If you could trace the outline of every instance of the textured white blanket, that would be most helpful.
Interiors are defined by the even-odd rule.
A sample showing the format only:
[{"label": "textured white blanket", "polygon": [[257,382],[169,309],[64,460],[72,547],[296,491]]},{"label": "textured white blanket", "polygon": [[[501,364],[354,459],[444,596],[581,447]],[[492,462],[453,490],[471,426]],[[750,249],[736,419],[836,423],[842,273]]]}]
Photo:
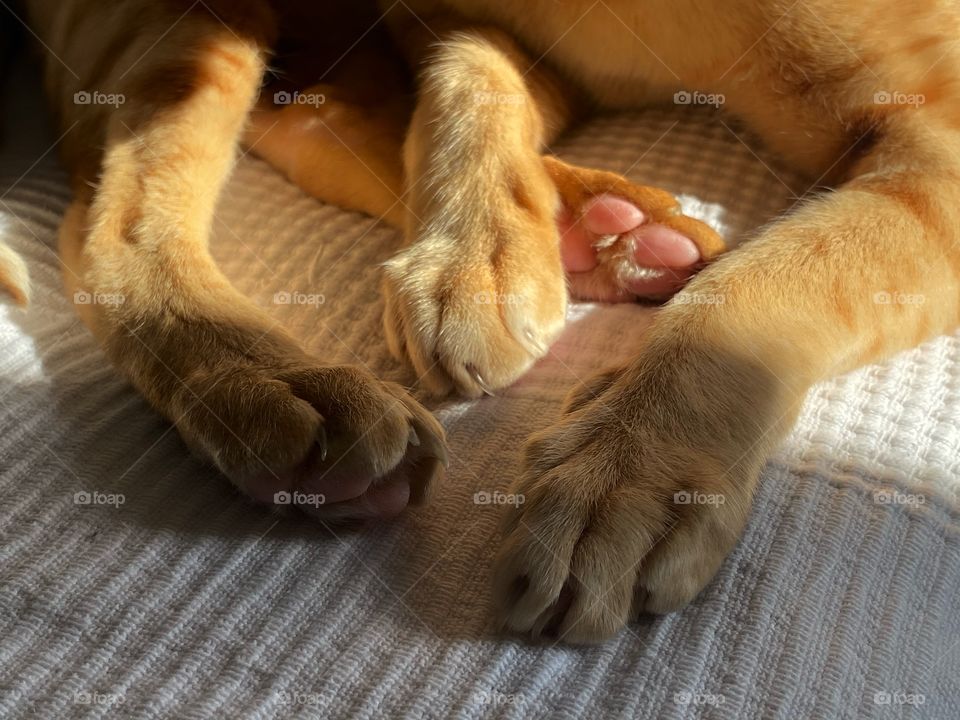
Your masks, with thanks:
[{"label": "textured white blanket", "polygon": [[[450,436],[453,465],[435,504],[371,531],[333,534],[306,520],[279,520],[241,500],[226,482],[191,458],[179,438],[112,370],[60,292],[54,230],[68,195],[63,176],[48,157],[1,197],[0,234],[30,262],[36,300],[26,313],[0,302],[0,717],[24,717],[613,718],[956,718],[960,712],[960,537],[956,489],[960,475],[960,339],[948,338],[816,388],[795,431],[766,468],[745,538],[704,593],[684,612],[635,624],[606,646],[581,649],[498,636],[491,627],[489,579],[498,509],[475,502],[475,493],[503,489],[515,474],[522,438],[551,421],[566,390],[637,343],[653,311],[637,306],[574,306],[569,328],[547,359],[508,392],[476,403],[450,402],[437,408]],[[324,359],[366,363],[377,372],[405,377],[382,348],[377,267],[398,243],[394,231],[306,197],[263,164],[248,158],[242,161],[218,212],[214,253],[237,284],[282,320]],[[804,185],[739,142],[737,128],[684,110],[602,119],[566,139],[558,148],[567,159],[616,170],[684,195],[688,208],[736,238],[791,204],[789,187]],[[273,304],[280,292],[323,295],[323,304]]]}]

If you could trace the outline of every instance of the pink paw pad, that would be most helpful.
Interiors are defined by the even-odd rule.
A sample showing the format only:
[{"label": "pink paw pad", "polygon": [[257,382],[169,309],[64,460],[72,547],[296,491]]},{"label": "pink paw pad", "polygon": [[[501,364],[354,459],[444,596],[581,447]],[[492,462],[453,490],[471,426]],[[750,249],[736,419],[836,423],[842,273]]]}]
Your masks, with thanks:
[{"label": "pink paw pad", "polygon": [[596,299],[625,301],[638,297],[660,297],[677,291],[689,277],[702,258],[700,250],[692,240],[676,230],[651,222],[646,214],[631,201],[606,192],[588,201],[577,218],[567,207],[561,211],[558,221],[561,238],[561,253],[565,268],[577,287],[577,274],[591,272],[602,262],[602,251],[619,244],[618,256],[628,258],[629,267],[616,273],[621,282],[620,292],[606,293]]}]

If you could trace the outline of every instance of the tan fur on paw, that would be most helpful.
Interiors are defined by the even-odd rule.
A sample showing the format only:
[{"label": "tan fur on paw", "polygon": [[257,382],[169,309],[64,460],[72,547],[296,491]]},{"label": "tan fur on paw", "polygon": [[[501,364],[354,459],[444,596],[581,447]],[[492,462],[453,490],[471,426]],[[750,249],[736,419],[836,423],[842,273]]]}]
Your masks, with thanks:
[{"label": "tan fur on paw", "polygon": [[143,343],[132,344],[117,337],[106,344],[123,367],[133,368],[131,378],[158,409],[174,422],[186,442],[201,456],[211,461],[243,492],[258,502],[280,506],[293,505],[322,519],[352,519],[394,516],[410,503],[421,504],[428,499],[447,462],[443,429],[433,416],[398,385],[380,381],[362,367],[323,365],[309,356],[282,332],[242,323],[192,321],[142,326],[137,332]]},{"label": "tan fur on paw", "polygon": [[552,187],[540,168],[532,167],[530,174],[519,173],[509,192],[463,199],[466,204],[421,234],[414,244],[386,263],[384,283],[385,307],[384,324],[389,347],[396,358],[411,362],[422,385],[439,396],[454,391],[471,398],[509,385],[546,353],[565,321],[567,294],[553,213],[555,201]]},{"label": "tan fur on paw", "polygon": [[268,503],[284,504],[283,493],[295,504],[302,497],[301,510],[325,519],[391,516],[402,510],[408,503],[421,504],[429,498],[446,462],[442,428],[437,421],[399,386],[379,381],[361,367],[302,365],[283,369],[245,366],[224,369],[198,380],[203,401],[192,405],[180,422],[181,432],[193,442],[200,444],[230,478],[252,498]]},{"label": "tan fur on paw", "polygon": [[[587,643],[608,639],[640,612],[664,613],[676,610],[690,602],[710,580],[741,534],[766,448],[762,421],[777,425],[777,406],[771,386],[748,365],[734,370],[704,353],[684,362],[665,350],[657,360],[605,373],[572,393],[561,421],[531,438],[526,449],[524,473],[509,491],[524,500],[504,519],[504,539],[495,563],[495,595],[501,619],[508,629],[537,635],[551,634],[566,642]],[[726,375],[726,384],[704,392],[700,384]],[[727,415],[739,412],[751,420],[742,422]],[[755,393],[742,392],[751,377]]]}]

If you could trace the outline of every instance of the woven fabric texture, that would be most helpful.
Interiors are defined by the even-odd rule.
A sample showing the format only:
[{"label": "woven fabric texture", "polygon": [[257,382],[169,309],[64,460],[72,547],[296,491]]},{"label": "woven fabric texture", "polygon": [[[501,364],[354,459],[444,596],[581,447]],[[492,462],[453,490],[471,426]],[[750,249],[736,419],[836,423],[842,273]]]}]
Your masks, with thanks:
[{"label": "woven fabric texture", "polygon": [[[63,174],[48,156],[21,179],[9,175],[0,206],[0,236],[27,258],[34,284],[34,302],[26,312],[0,302],[0,717],[355,718],[956,718],[960,712],[960,518],[960,337],[946,338],[814,388],[795,430],[766,467],[745,537],[693,605],[674,615],[641,621],[600,647],[575,648],[500,636],[492,626],[489,578],[497,537],[498,508],[475,503],[475,493],[504,489],[516,473],[523,437],[552,421],[567,390],[638,345],[654,310],[638,306],[574,305],[568,328],[547,359],[495,399],[434,405],[449,434],[453,463],[433,505],[364,532],[329,532],[305,519],[280,519],[242,500],[223,479],[191,457],[180,439],[112,369],[61,291],[54,232],[69,195]],[[364,216],[329,207],[307,197],[260,161],[243,158],[218,209],[212,250],[229,276],[325,360],[364,363],[383,376],[411,379],[388,358],[381,333],[377,267],[398,247],[398,234]],[[747,145],[750,141],[731,121],[681,110],[604,117],[567,136],[556,149],[567,160],[615,170],[682,195],[686,208],[737,240],[790,206],[808,185]],[[276,304],[273,296],[283,292],[324,296],[312,305]],[[117,496],[114,505],[77,505],[76,492]]]}]

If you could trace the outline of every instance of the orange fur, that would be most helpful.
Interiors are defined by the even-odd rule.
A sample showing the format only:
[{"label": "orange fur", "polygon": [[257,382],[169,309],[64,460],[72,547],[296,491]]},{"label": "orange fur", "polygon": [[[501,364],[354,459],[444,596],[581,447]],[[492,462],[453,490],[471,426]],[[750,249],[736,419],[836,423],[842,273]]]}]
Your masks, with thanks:
[{"label": "orange fur", "polygon": [[[325,369],[226,284],[205,251],[210,214],[241,137],[315,195],[404,224],[407,246],[387,265],[385,329],[392,352],[414,365],[428,390],[476,395],[510,383],[542,355],[563,325],[566,293],[553,216],[565,188],[541,158],[542,147],[587,110],[666,102],[681,88],[726,95],[726,105],[797,168],[837,188],[760,231],[754,240],[711,264],[659,313],[641,356],[575,390],[560,421],[528,444],[525,473],[513,485],[528,501],[508,516],[494,580],[500,616],[508,627],[583,642],[606,638],[637,612],[666,612],[695,597],[741,534],[762,463],[787,431],[810,385],[914,345],[960,324],[960,257],[956,197],[960,187],[960,22],[956,8],[930,0],[903,5],[890,0],[763,0],[648,2],[417,0],[386,6],[396,48],[376,33],[340,61],[335,32],[319,43],[304,28],[335,9],[297,2],[218,2],[196,7],[167,34],[187,2],[129,2],[118,12],[106,2],[31,0],[36,31],[82,76],[78,83],[52,61],[47,75],[55,107],[81,130],[67,152],[79,195],[61,234],[69,285],[128,296],[120,307],[92,307],[87,319],[116,363],[189,440],[246,490],[263,468],[278,476],[304,461],[323,424],[367,439],[350,460],[373,478],[405,466],[420,489],[431,486],[442,457],[441,430],[425,411],[401,391],[351,368]],[[277,21],[281,62],[322,70],[295,87],[315,86],[329,61],[339,68],[320,85],[332,104],[313,113],[261,103],[243,134]],[[69,101],[83,85],[128,94],[129,103],[116,112]],[[370,61],[392,69],[403,55],[417,75],[417,103],[408,106],[404,72],[369,73]],[[722,506],[676,506],[671,499],[682,490],[723,495]],[[480,292],[520,298],[508,306],[475,301]],[[410,430],[430,438],[426,456],[407,445]],[[586,197],[607,181],[583,171]],[[708,307],[688,300],[699,293],[725,299]],[[892,301],[901,296],[927,299],[914,305]],[[100,177],[92,194],[84,182]]]}]

